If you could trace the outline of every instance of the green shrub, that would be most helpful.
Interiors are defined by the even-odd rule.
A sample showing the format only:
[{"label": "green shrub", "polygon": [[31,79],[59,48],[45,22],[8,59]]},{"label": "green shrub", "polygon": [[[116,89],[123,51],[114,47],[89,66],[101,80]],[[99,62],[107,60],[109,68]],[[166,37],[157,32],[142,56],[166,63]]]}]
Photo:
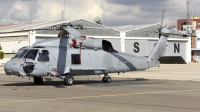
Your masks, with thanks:
[{"label": "green shrub", "polygon": [[2,51],[0,51],[0,59],[3,59],[4,57],[4,52]]},{"label": "green shrub", "polygon": [[[3,59],[4,57],[4,52],[2,51],[0,51],[0,59]],[[0,46],[0,50],[2,50],[1,44]]]}]

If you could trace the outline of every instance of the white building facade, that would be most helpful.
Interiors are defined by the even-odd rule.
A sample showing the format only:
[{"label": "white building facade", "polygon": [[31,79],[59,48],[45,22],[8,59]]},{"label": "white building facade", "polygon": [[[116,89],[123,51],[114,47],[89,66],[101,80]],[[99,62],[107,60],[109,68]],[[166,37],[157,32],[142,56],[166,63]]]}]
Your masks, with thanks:
[{"label": "white building facade", "polygon": [[[158,34],[150,34],[150,35],[146,32],[144,31],[155,31],[159,28],[159,24],[150,24],[148,25],[136,25],[122,26],[112,27],[108,29],[97,29],[79,30],[82,34],[87,36],[88,37],[100,38],[108,40],[112,43],[114,49],[118,51],[124,52],[141,56],[148,56],[156,43],[158,40]],[[40,30],[43,29],[47,29],[54,25],[58,25],[69,22],[73,24],[80,24],[87,27],[101,27],[108,28],[105,26],[99,25],[95,23],[82,19],[78,19],[80,20],[68,21],[46,22],[39,23],[23,24],[17,25],[13,25],[6,27],[2,27],[0,28],[0,32],[6,32],[3,34],[0,34],[0,43],[5,54],[4,59],[0,60],[0,64],[3,64],[15,55],[19,48],[26,46],[30,46],[34,43],[45,39],[49,39],[56,38],[59,32],[60,31],[54,30],[50,31],[46,30]],[[181,56],[185,61],[186,63],[191,62],[191,39],[188,37],[184,37],[176,35],[172,35],[169,37],[167,49],[165,56]],[[7,32],[17,31],[21,31],[22,29],[24,30],[28,30],[30,29],[31,31],[13,33],[5,33]],[[177,33],[182,34],[182,33],[176,30],[172,30],[173,33]],[[31,30],[33,29],[41,29],[39,30]]]}]

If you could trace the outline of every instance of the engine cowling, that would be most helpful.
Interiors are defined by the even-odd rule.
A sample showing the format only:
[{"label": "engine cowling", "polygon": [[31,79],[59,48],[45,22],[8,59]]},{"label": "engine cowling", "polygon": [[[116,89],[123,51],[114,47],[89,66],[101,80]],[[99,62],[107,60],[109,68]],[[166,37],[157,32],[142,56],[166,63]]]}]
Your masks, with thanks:
[{"label": "engine cowling", "polygon": [[68,42],[69,45],[75,47],[79,47],[80,45],[80,43],[78,39],[69,39]]},{"label": "engine cowling", "polygon": [[87,38],[83,41],[82,46],[83,47],[91,49],[102,49],[103,48],[102,45],[102,39],[88,38]]},{"label": "engine cowling", "polygon": [[69,39],[68,42],[69,45],[75,47],[81,47],[79,46],[84,47],[90,49],[102,49],[103,48],[102,45],[102,41],[104,40],[100,39],[91,38],[88,38],[84,39]]}]

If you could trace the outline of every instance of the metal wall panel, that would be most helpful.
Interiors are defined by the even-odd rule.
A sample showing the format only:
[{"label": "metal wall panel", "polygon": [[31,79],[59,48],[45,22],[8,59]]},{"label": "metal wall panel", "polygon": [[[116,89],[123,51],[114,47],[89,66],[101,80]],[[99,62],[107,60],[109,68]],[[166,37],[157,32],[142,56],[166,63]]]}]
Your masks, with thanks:
[{"label": "metal wall panel", "polygon": [[5,53],[14,53],[18,51],[19,49],[20,48],[25,46],[29,46],[28,36],[27,35],[23,35],[19,36],[19,35],[17,36],[8,36],[0,37],[0,44],[2,47],[2,51]]},{"label": "metal wall panel", "polygon": [[147,43],[148,45],[148,40],[139,40],[133,39],[135,40],[131,39],[126,39],[125,42],[125,52],[131,54],[133,54],[141,56],[147,56],[148,54],[148,46]]},{"label": "metal wall panel", "polygon": [[[150,55],[150,54],[157,42],[157,40],[148,40],[148,55]],[[168,53],[168,47],[166,47],[166,51],[164,55],[166,56]]]},{"label": "metal wall panel", "polygon": [[2,47],[2,51],[4,51],[4,53],[14,53],[18,51],[19,49],[20,48],[25,46],[29,46],[29,42],[27,41],[3,41],[5,42],[0,42],[0,43]]},{"label": "metal wall panel", "polygon": [[[158,38],[159,36],[159,34],[157,33],[150,33],[150,32],[154,32],[155,31],[159,29],[157,28],[161,25],[155,25],[153,26],[152,26],[141,28],[137,30],[134,30],[126,32],[126,37],[145,37]],[[182,38],[187,38],[179,35],[170,35],[169,38],[174,39],[175,38],[179,38],[177,39]],[[180,34],[184,34],[179,31],[173,29],[172,28],[171,33]],[[149,32],[147,32],[148,30]]]},{"label": "metal wall panel", "polygon": [[[155,40],[131,40],[127,39],[126,41],[125,39],[125,52],[128,53],[137,55],[142,56],[149,56],[149,55],[153,49],[155,44],[156,44],[157,41]],[[168,41],[168,45],[166,49],[165,55],[163,56],[182,56],[183,59],[186,60],[186,46],[187,42],[179,41]]]},{"label": "metal wall panel", "polygon": [[[196,36],[196,48],[200,48],[200,34],[196,34],[197,38]],[[193,38],[195,38],[194,36]]]},{"label": "metal wall panel", "polygon": [[168,54],[166,55],[171,56],[182,56],[183,59],[186,60],[186,42],[182,42],[178,41],[180,42],[176,41],[168,41]]},{"label": "metal wall panel", "polygon": [[[53,39],[53,37],[36,37],[36,42],[37,42],[48,39]],[[54,40],[56,38],[55,36]]]},{"label": "metal wall panel", "polygon": [[[82,25],[86,27],[98,27],[94,29],[80,30],[79,28],[78,31],[83,35],[98,36],[111,36],[118,37],[120,36],[120,32],[115,30],[109,29],[105,29],[107,28],[101,26],[97,24],[94,24],[94,23],[83,20],[78,20],[70,22],[71,24],[78,25],[78,24]],[[60,31],[56,30],[40,30],[36,31],[36,34],[59,34]],[[50,29],[51,27],[50,25],[49,27],[45,27],[45,29]],[[58,23],[57,25],[59,25]],[[106,28],[104,29],[102,28]]]}]

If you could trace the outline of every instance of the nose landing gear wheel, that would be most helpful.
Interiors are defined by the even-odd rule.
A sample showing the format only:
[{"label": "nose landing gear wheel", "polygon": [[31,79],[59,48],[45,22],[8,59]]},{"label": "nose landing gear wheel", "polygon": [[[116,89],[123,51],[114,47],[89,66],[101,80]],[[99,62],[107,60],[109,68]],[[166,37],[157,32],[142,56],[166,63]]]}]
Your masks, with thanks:
[{"label": "nose landing gear wheel", "polygon": [[41,77],[34,77],[34,84],[40,85],[43,84],[43,78]]},{"label": "nose landing gear wheel", "polygon": [[69,75],[67,75],[64,80],[64,84],[68,86],[72,86],[74,82],[74,80],[73,76]]}]

